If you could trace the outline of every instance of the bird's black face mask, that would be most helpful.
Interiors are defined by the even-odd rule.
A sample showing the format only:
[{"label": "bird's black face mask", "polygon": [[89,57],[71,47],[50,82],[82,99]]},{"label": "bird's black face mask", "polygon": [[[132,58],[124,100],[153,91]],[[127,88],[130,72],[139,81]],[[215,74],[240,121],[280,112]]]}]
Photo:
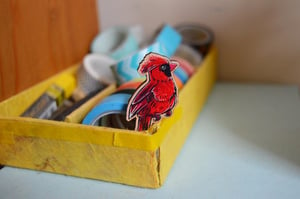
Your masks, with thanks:
[{"label": "bird's black face mask", "polygon": [[171,72],[169,64],[164,64],[160,66],[160,69],[163,73],[164,71],[164,73],[167,77],[171,77]]}]

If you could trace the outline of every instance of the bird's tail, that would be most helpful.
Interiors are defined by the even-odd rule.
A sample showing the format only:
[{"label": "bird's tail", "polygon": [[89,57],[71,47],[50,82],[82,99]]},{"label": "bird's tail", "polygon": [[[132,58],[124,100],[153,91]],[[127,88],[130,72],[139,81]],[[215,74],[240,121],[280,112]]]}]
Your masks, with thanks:
[{"label": "bird's tail", "polygon": [[138,121],[136,126],[136,130],[139,131],[147,130],[150,126],[151,124],[152,118],[151,116],[147,116],[145,117],[138,117]]}]

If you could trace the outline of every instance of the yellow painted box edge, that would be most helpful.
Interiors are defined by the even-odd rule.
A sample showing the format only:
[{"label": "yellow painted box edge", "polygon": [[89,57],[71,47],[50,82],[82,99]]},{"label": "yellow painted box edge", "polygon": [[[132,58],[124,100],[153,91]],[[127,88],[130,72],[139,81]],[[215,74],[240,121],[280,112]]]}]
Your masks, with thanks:
[{"label": "yellow painted box edge", "polygon": [[[179,152],[210,92],[216,79],[216,67],[217,51],[213,46],[197,71],[180,92],[178,104],[171,118],[164,118],[156,127],[156,131],[153,135],[138,133],[131,131],[101,127],[88,126],[74,123],[52,121],[17,117],[25,110],[61,73],[44,81],[23,92],[0,103],[0,164],[75,176],[96,179],[143,187],[154,188],[160,187],[165,180]],[[115,86],[110,86],[98,100],[113,92]],[[72,67],[62,73],[75,73],[77,67]]]}]

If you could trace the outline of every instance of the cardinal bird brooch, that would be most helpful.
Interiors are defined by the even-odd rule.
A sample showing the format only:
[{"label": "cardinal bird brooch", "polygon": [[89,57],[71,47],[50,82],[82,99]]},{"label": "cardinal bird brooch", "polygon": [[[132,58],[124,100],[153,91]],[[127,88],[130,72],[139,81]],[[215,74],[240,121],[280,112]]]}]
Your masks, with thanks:
[{"label": "cardinal bird brooch", "polygon": [[173,72],[178,65],[177,62],[169,60],[167,57],[154,53],[147,53],[139,65],[138,71],[142,76],[146,75],[146,79],[137,89],[130,99],[128,104],[127,111],[126,119],[129,121],[136,118],[136,123],[135,130],[140,131],[147,130],[151,126],[153,122],[157,122],[163,117],[168,117],[172,115],[172,111],[175,106],[177,102],[177,97],[178,93],[177,88],[175,82],[173,78]]}]

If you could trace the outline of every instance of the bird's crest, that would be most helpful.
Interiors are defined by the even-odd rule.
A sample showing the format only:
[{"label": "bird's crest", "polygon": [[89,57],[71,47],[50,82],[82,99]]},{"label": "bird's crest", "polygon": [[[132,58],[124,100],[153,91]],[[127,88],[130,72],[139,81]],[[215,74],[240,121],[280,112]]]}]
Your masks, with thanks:
[{"label": "bird's crest", "polygon": [[138,68],[138,72],[143,75],[148,72],[152,70],[156,67],[164,63],[168,62],[168,58],[156,53],[151,52],[147,54],[146,54],[143,59],[140,63]]}]

